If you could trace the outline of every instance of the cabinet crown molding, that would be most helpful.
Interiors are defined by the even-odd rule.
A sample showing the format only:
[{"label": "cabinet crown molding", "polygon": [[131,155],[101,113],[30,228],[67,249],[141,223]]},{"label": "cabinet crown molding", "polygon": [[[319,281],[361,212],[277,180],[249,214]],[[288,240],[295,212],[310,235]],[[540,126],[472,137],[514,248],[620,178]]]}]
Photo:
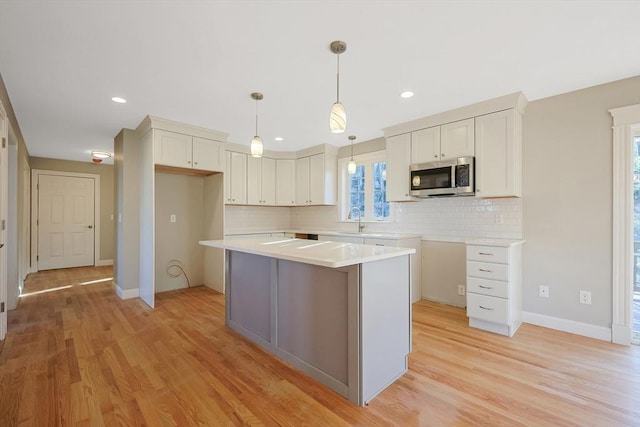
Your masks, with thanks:
[{"label": "cabinet crown molding", "polygon": [[517,110],[520,114],[523,114],[528,101],[522,92],[516,92],[510,94],[444,112],[410,121],[389,127],[383,129],[384,136],[389,137],[445,124],[513,108]]},{"label": "cabinet crown molding", "polygon": [[229,135],[230,134],[184,123],[147,115],[136,129],[136,131],[139,135],[143,135],[153,128],[188,135],[214,140],[222,142],[226,142]]}]

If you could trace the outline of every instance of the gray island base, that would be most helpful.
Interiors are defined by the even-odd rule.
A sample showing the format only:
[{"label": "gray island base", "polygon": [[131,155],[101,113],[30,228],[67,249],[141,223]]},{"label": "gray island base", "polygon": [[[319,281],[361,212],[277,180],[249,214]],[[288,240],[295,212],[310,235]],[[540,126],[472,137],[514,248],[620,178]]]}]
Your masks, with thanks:
[{"label": "gray island base", "polygon": [[359,406],[368,404],[373,398],[406,372],[408,355],[411,348],[410,255],[414,249],[375,246],[336,242],[262,238],[207,241],[199,242],[206,246],[226,249],[226,325]]}]

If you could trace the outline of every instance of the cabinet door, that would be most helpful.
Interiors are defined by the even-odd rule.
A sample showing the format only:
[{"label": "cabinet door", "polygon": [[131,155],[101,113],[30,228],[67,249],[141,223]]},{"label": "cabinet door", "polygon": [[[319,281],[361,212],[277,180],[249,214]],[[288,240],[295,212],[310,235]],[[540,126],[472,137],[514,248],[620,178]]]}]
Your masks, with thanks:
[{"label": "cabinet door", "polygon": [[295,175],[296,175],[295,196],[296,194],[295,200],[297,205],[308,205],[310,202],[309,184],[310,185],[310,157],[305,157],[296,160]]},{"label": "cabinet door", "polygon": [[262,158],[256,158],[248,155],[247,160],[247,204],[252,205],[257,205],[262,204]]},{"label": "cabinet door", "polygon": [[451,123],[441,126],[441,146],[440,159],[442,160],[468,156],[474,156],[475,151],[474,122],[474,118]]},{"label": "cabinet door", "polygon": [[440,156],[440,126],[430,128],[421,130],[411,133],[411,163],[424,163],[439,160]]},{"label": "cabinet door", "polygon": [[386,139],[387,166],[387,200],[392,201],[406,201],[413,200],[409,195],[410,185],[410,173],[409,166],[411,162],[411,134],[404,134],[396,136],[390,137]]},{"label": "cabinet door", "polygon": [[476,197],[521,197],[521,142],[519,132],[518,112],[513,109],[490,114],[476,118]]},{"label": "cabinet door", "polygon": [[309,160],[309,204],[319,205],[325,203],[325,154],[318,154],[310,157]]},{"label": "cabinet door", "polygon": [[276,162],[276,204],[280,206],[291,206],[295,205],[296,171],[296,161],[292,159],[278,159]]},{"label": "cabinet door", "polygon": [[193,168],[196,169],[211,171],[224,171],[224,146],[222,142],[196,137],[192,137],[192,154]]},{"label": "cabinet door", "polygon": [[192,168],[192,136],[157,129],[153,129],[154,163],[164,165],[186,168]]},{"label": "cabinet door", "polygon": [[247,157],[244,153],[230,152],[230,172],[228,175],[229,181],[229,199],[228,203],[233,204],[247,204],[247,187],[246,183],[247,163]]},{"label": "cabinet door", "polygon": [[276,191],[276,163],[274,159],[262,157],[261,173],[262,205],[275,205]]}]

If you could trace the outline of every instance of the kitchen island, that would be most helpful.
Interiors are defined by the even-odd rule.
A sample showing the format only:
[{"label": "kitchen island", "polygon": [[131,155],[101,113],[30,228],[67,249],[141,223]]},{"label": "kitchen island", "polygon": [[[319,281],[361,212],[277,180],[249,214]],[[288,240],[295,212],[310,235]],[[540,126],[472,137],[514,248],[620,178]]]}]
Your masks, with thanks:
[{"label": "kitchen island", "polygon": [[267,238],[250,238],[207,241],[200,241],[202,245],[226,250],[226,325],[358,405],[364,405],[406,372],[411,343],[410,258],[415,249],[325,241]]}]

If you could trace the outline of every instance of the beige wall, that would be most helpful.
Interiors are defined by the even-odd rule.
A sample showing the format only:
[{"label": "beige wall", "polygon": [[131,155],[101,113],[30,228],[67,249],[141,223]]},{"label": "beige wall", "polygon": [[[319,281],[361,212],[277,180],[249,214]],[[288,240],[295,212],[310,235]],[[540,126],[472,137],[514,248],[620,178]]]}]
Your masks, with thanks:
[{"label": "beige wall", "polygon": [[114,165],[102,164],[97,165],[89,162],[83,162],[33,157],[31,159],[31,168],[36,169],[69,172],[80,173],[95,174],[100,175],[100,260],[112,260],[114,256],[114,222],[111,217],[114,213]]},{"label": "beige wall", "polygon": [[[527,105],[523,122],[523,234],[526,241],[523,254],[524,260],[524,311],[610,328],[612,317],[612,125],[609,109],[640,103],[640,76],[531,102]],[[579,304],[579,290],[592,291],[592,305]],[[550,298],[540,298],[537,291],[540,285],[549,285]]]},{"label": "beige wall", "polygon": [[[204,202],[205,198],[204,187],[204,177],[155,172],[155,291],[160,292],[184,288],[188,286],[187,281],[183,275],[173,278],[167,273],[180,274],[179,270],[175,267],[168,271],[169,261],[177,261],[181,264],[191,286],[198,286],[203,284],[204,260],[204,247],[198,244],[205,234]],[[176,222],[170,222],[170,215],[176,215]]]}]

